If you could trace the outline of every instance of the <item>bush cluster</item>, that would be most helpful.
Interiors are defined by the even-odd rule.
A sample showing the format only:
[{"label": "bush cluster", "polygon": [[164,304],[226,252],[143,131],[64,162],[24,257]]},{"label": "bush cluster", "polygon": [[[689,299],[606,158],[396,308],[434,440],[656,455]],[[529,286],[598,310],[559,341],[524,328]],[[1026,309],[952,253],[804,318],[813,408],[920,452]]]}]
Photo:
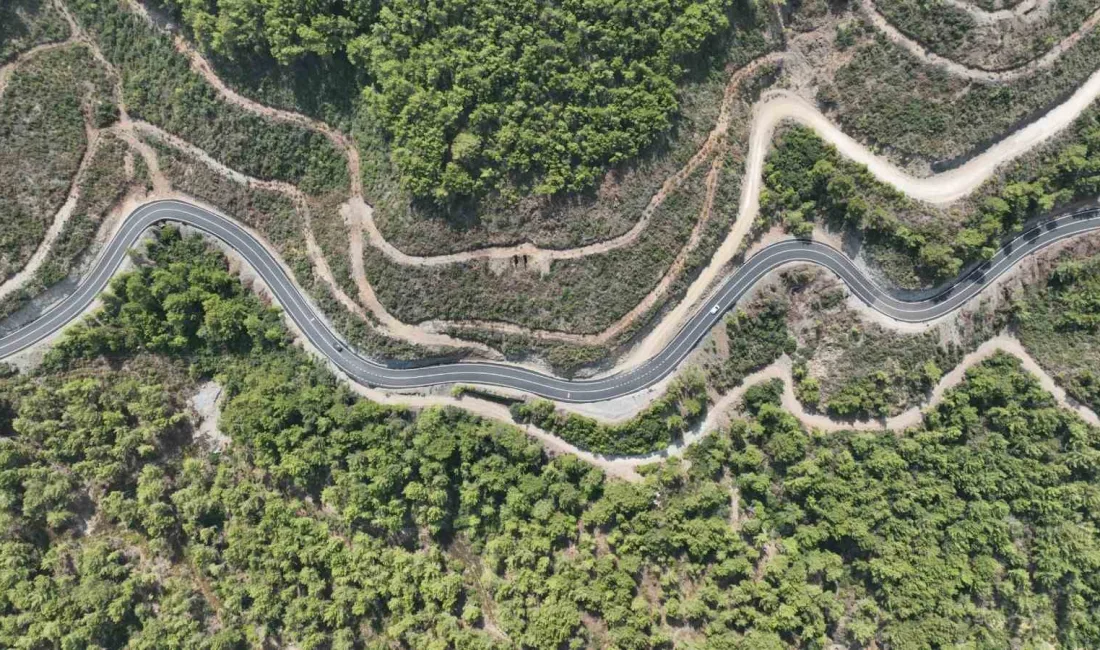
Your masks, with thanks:
[{"label": "bush cluster", "polygon": [[769,288],[764,295],[757,297],[747,308],[737,310],[726,318],[725,323],[728,351],[726,359],[708,369],[708,378],[716,390],[725,391],[737,386],[745,377],[775,361],[783,354],[794,354],[797,345],[787,326],[789,303],[784,295]]}]

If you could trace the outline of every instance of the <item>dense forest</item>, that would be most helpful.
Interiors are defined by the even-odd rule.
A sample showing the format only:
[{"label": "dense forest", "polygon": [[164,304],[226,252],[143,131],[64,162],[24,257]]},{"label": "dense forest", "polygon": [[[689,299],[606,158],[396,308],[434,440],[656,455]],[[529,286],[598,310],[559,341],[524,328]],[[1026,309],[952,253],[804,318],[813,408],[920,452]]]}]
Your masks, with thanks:
[{"label": "dense forest", "polygon": [[161,0],[206,48],[227,59],[269,57],[282,64],[338,58],[350,62],[366,79],[362,100],[392,139],[392,154],[407,189],[415,196],[443,203],[493,192],[550,194],[591,188],[609,167],[629,160],[669,131],[678,108],[677,84],[691,68],[706,65],[704,52],[727,35],[735,0],[645,0],[626,3],[608,0],[557,3],[495,0],[431,2],[297,2],[286,0]]},{"label": "dense forest", "polygon": [[[572,457],[551,458],[518,430],[449,408],[416,413],[362,400],[292,344],[276,310],[265,306],[228,271],[226,260],[200,241],[167,228],[138,260],[137,268],[115,280],[102,310],[64,336],[35,374],[8,374],[0,383],[0,645],[7,647],[581,648],[825,648],[832,644],[908,648],[1097,647],[1100,576],[1100,433],[1057,405],[1010,356],[998,356],[975,368],[918,427],[900,434],[810,432],[777,406],[777,384],[759,384],[744,395],[743,416],[690,448],[685,457],[649,466],[641,484],[612,480]],[[196,434],[184,412],[186,395],[211,378],[223,388],[219,429],[229,438],[222,444]]]},{"label": "dense forest", "polygon": [[1029,287],[1013,304],[1014,314],[1023,339],[1051,366],[1056,369],[1059,381],[1072,396],[1096,410],[1100,410],[1100,372],[1097,365],[1097,356],[1100,352],[1100,256],[1084,259],[1066,258],[1054,267],[1046,282]]}]

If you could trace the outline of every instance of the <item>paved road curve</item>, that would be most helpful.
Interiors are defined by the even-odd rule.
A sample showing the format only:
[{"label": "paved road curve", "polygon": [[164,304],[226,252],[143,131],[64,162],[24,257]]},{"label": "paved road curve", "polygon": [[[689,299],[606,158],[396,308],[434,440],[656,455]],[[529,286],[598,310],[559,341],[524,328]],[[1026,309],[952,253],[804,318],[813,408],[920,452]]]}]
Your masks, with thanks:
[{"label": "paved road curve", "polygon": [[726,280],[662,351],[639,366],[607,377],[591,380],[565,380],[523,368],[495,363],[461,362],[416,368],[397,368],[361,357],[334,333],[265,247],[237,222],[182,201],[163,201],[144,205],[129,215],[75,291],[37,319],[0,340],[0,360],[37,343],[78,317],[104,288],[123,261],[128,251],[148,228],[159,223],[177,221],[219,238],[239,253],[257,270],[286,312],[315,347],[354,380],[370,386],[395,389],[454,383],[502,386],[565,402],[598,402],[628,395],[653,385],[671,373],[703,337],[747,291],[777,266],[798,262],[818,264],[836,273],[861,300],[884,314],[905,322],[926,322],[953,311],[1026,256],[1069,236],[1100,229],[1100,208],[1050,219],[1007,243],[990,261],[921,299],[907,300],[872,283],[844,254],[827,245],[809,240],[788,240],[763,248]]}]

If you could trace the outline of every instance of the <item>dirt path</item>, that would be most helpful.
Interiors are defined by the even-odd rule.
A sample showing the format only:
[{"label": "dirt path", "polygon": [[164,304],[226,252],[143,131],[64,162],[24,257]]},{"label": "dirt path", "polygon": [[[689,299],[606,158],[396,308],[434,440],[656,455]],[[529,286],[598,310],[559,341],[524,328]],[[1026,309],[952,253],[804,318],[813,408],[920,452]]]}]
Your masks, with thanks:
[{"label": "dirt path", "polygon": [[[216,90],[224,100],[231,104],[275,121],[295,124],[320,133],[329,139],[335,146],[343,151],[347,159],[350,187],[352,196],[362,196],[361,165],[358,151],[349,137],[325,123],[298,113],[275,108],[260,103],[243,96],[228,86],[213,70],[209,63],[182,35],[177,33],[173,40],[176,49],[188,59],[192,69]],[[139,0],[125,0],[128,5],[151,25],[157,25],[146,8]]]},{"label": "dirt path", "polygon": [[942,377],[925,403],[882,421],[837,421],[823,414],[808,412],[797,398],[793,390],[792,361],[785,355],[767,367],[751,375],[712,406],[704,423],[687,434],[682,442],[659,454],[632,459],[636,463],[652,462],[657,456],[677,455],[702,436],[728,423],[733,409],[738,405],[746,390],[754,385],[778,379],[785,385],[780,404],[806,427],[828,432],[855,430],[903,430],[921,424],[924,410],[939,405],[947,392],[964,381],[967,370],[1001,351],[1019,358],[1024,370],[1036,377],[1042,388],[1053,396],[1059,406],[1075,413],[1092,426],[1100,426],[1100,418],[1097,413],[1073,400],[1037,362],[1014,336],[1002,334],[991,338],[962,359],[954,369]]},{"label": "dirt path", "polygon": [[[174,135],[146,122],[132,120],[131,124],[134,131],[146,134],[188,155],[221,176],[247,187],[281,193],[292,200],[302,216],[307,254],[315,270],[339,302],[347,309],[367,321],[371,322],[361,305],[348,296],[340,287],[317,242],[311,227],[309,206],[304,194],[294,185],[280,181],[262,180],[246,175],[219,162],[203,150]],[[380,302],[373,298],[373,291],[365,303],[380,323],[380,329],[386,334],[428,346],[436,346],[476,348],[491,356],[496,356],[496,352],[486,346],[458,340],[452,337],[435,333],[403,323],[390,314]],[[266,244],[269,249],[274,250],[271,244]]]},{"label": "dirt path", "polygon": [[[0,299],[5,298],[22,287],[35,275],[46,259],[64,228],[72,216],[80,197],[81,183],[99,147],[101,132],[94,127],[86,105],[83,106],[86,146],[77,169],[70,184],[70,188],[65,201],[54,217],[41,242],[23,268],[0,285]],[[70,27],[70,36],[64,41],[39,45],[22,53],[7,65],[0,67],[0,101],[16,68],[42,53],[74,45],[81,45],[89,48],[95,58],[103,63],[110,74],[112,69],[100,55],[97,48],[86,39],[64,5],[56,0],[53,5],[58,8]]]},{"label": "dirt path", "polygon": [[[690,287],[685,298],[628,357],[627,366],[649,356],[675,332],[738,251],[758,212],[761,171],[776,126],[784,120],[794,120],[814,129],[844,155],[868,167],[876,177],[918,200],[945,205],[965,196],[990,177],[997,167],[1052,137],[1077,117],[1100,93],[1100,73],[1094,74],[1071,98],[1039,120],[1010,135],[962,167],[926,179],[910,176],[842,132],[808,101],[789,92],[772,92],[757,104],[750,136],[750,145],[737,221],[708,267]],[[420,337],[422,332],[451,328],[475,328],[578,344],[601,344],[613,339],[660,299],[675,277],[669,273],[634,309],[601,333],[583,335],[532,329],[506,323],[479,321],[434,321],[415,326],[393,318],[376,297],[363,270],[362,250],[369,243],[398,263],[414,265],[453,264],[481,258],[501,258],[523,253],[540,261],[572,258],[604,252],[631,243],[645,226],[649,215],[696,167],[713,154],[713,148],[728,132],[731,102],[738,84],[760,65],[782,60],[781,52],[762,58],[733,75],[727,87],[717,125],[693,159],[654,196],[639,222],[627,233],[612,240],[574,249],[548,251],[530,245],[497,247],[449,255],[424,257],[407,255],[385,240],[374,221],[372,208],[363,199],[358,174],[358,152],[346,137],[325,124],[301,115],[261,105],[234,92],[215,74],[207,61],[185,40],[177,36],[175,45],[187,56],[194,69],[229,102],[267,117],[294,123],[322,132],[347,154],[352,180],[352,196],[342,211],[349,226],[349,250],[360,301],[392,331],[406,337]],[[1100,15],[1099,11],[1073,35],[1046,55],[1052,58],[1094,26]],[[880,19],[876,24],[888,35],[897,32],[874,8],[870,0],[863,0],[864,7]],[[968,78],[978,78],[987,73],[954,63],[947,70]],[[941,58],[932,53],[915,53],[928,63],[941,64]],[[1025,75],[1034,63],[1014,72],[997,74]]]},{"label": "dirt path", "polygon": [[152,194],[154,198],[171,191],[171,185],[160,168],[159,160],[154,150],[145,141],[138,137],[132,124],[127,124],[125,128],[120,128],[116,133],[121,138],[135,151],[140,155],[148,171],[152,188]]},{"label": "dirt path", "polygon": [[12,75],[17,68],[29,60],[42,53],[61,48],[70,46],[76,43],[74,37],[63,41],[38,45],[19,54],[16,58],[0,67],[0,99],[2,99]]},{"label": "dirt path", "polygon": [[933,405],[941,401],[945,392],[960,383],[964,378],[966,369],[984,360],[999,350],[1006,352],[1020,359],[1024,370],[1036,377],[1044,390],[1053,395],[1059,406],[1073,411],[1088,423],[1094,426],[1100,426],[1100,416],[1094,411],[1070,397],[1027,351],[1016,337],[1003,333],[991,339],[963,359],[959,365],[941,379],[933,391],[928,404]]},{"label": "dirt path", "polygon": [[131,127],[137,132],[153,138],[195,159],[216,173],[238,184],[252,188],[270,191],[287,195],[295,204],[304,206],[305,201],[303,193],[295,186],[289,183],[279,181],[263,180],[248,176],[219,162],[202,149],[152,124],[138,120],[131,120]]},{"label": "dirt path", "polygon": [[964,382],[966,371],[1002,350],[1021,360],[1023,369],[1037,378],[1042,388],[1053,396],[1059,406],[1075,413],[1092,426],[1100,426],[1100,418],[1097,413],[1073,400],[1037,362],[1013,335],[1001,334],[988,340],[966,356],[936,384],[928,400],[920,406],[911,408],[882,421],[847,421],[835,420],[823,414],[808,412],[794,394],[790,359],[785,355],[767,368],[747,379],[735,390],[722,398],[711,410],[715,417],[735,406],[744,390],[753,384],[778,378],[783,381],[782,407],[796,416],[804,426],[828,432],[851,430],[902,430],[921,424],[924,410],[940,404],[946,392]]},{"label": "dirt path", "polygon": [[[746,378],[711,407],[705,421],[684,435],[683,440],[662,451],[641,456],[609,457],[578,450],[573,446],[544,432],[529,433],[555,450],[564,453],[571,453],[621,478],[635,480],[639,466],[682,454],[685,449],[707,434],[728,424],[747,390],[755,385],[777,379],[783,382],[782,407],[796,417],[805,427],[827,432],[855,430],[864,431],[898,431],[921,425],[924,411],[939,404],[947,392],[964,381],[967,370],[1002,350],[1020,359],[1024,370],[1036,377],[1042,388],[1053,396],[1059,406],[1075,413],[1090,425],[1100,426],[1100,419],[1095,412],[1071,399],[1012,335],[1003,334],[990,339],[969,354],[937,383],[925,404],[911,408],[884,421],[839,421],[822,414],[808,412],[798,400],[793,390],[792,365],[790,358],[785,355],[772,364]],[[485,409],[484,416],[505,418],[507,414],[503,406],[499,406],[499,410]],[[462,400],[461,405],[467,409],[474,400]]]},{"label": "dirt path", "polygon": [[[659,191],[653,196],[632,228],[622,235],[590,245],[568,249],[547,249],[528,243],[515,246],[490,247],[439,256],[419,256],[406,254],[386,240],[374,219],[373,208],[363,198],[358,151],[348,137],[323,122],[292,112],[266,106],[242,96],[227,86],[201,54],[180,35],[174,39],[177,50],[187,56],[193,69],[218,91],[227,102],[268,118],[297,124],[324,134],[346,154],[351,178],[351,198],[344,210],[352,215],[353,222],[365,230],[368,242],[396,263],[415,266],[446,265],[488,259],[505,259],[525,255],[536,260],[536,264],[545,264],[552,260],[573,259],[606,252],[632,244],[644,230],[653,214],[663,203],[669,194],[676,189],[704,162],[709,158],[728,132],[732,105],[741,84],[763,66],[778,60],[778,55],[768,55],[759,58],[735,72],[727,84],[715,126],[699,149],[683,167],[665,181]],[[151,21],[143,6],[135,2],[142,14]]]},{"label": "dirt path", "polygon": [[40,44],[21,53],[8,63],[0,66],[0,99],[2,99],[11,76],[16,69],[30,59],[41,53],[75,44],[80,41],[80,32],[68,12],[60,0],[53,0],[54,6],[59,9],[69,25],[70,29],[70,36],[64,40],[56,42]]},{"label": "dirt path", "polygon": [[1100,9],[1095,11],[1072,33],[1038,57],[1021,66],[1006,70],[994,71],[967,66],[932,52],[915,40],[904,34],[890,23],[876,8],[873,0],[860,0],[860,7],[875,28],[884,34],[887,39],[923,61],[946,69],[950,74],[973,81],[1002,83],[1016,80],[1029,76],[1037,71],[1048,67],[1092,30],[1100,21]]},{"label": "dirt path", "polygon": [[878,180],[894,187],[911,198],[935,205],[947,205],[967,196],[992,177],[998,168],[1048,141],[1074,122],[1100,95],[1100,71],[1096,71],[1064,102],[1033,122],[1009,134],[959,167],[926,177],[915,177],[902,170],[846,134],[806,99],[785,91],[774,91],[766,94],[759,104],[750,145],[750,159],[747,174],[751,179],[750,192],[742,199],[742,206],[754,217],[758,208],[759,174],[776,126],[785,121],[792,121],[811,128],[847,158],[866,167]]},{"label": "dirt path", "polygon": [[[340,208],[348,227],[349,255],[352,277],[356,285],[360,304],[366,306],[380,323],[383,328],[395,336],[412,342],[430,345],[435,341],[450,341],[446,345],[454,347],[471,347],[479,349],[493,357],[500,357],[498,353],[484,344],[456,339],[445,334],[434,332],[427,326],[406,323],[391,314],[378,298],[366,276],[363,259],[364,247],[362,220],[362,212],[356,209],[355,199]],[[366,208],[366,203],[359,200],[358,204]]]},{"label": "dirt path", "polygon": [[706,192],[703,206],[690,234],[688,242],[680,250],[665,274],[654,288],[628,312],[602,331],[595,334],[577,334],[548,330],[538,330],[499,321],[469,320],[465,321],[446,321],[438,320],[423,322],[421,326],[437,330],[450,329],[474,329],[494,331],[499,333],[532,336],[538,339],[586,345],[602,345],[608,343],[631,327],[637,319],[655,306],[681,274],[689,256],[696,248],[713,211],[715,196],[722,168],[722,156],[712,158],[712,164],[705,181]]},{"label": "dirt path", "polygon": [[73,215],[81,194],[81,183],[91,162],[95,156],[101,140],[100,132],[92,126],[90,119],[85,114],[85,131],[87,145],[72,181],[66,200],[55,215],[43,238],[30,258],[21,270],[0,284],[0,299],[5,298],[20,288],[31,279],[46,260],[60,234]]},{"label": "dirt path", "polygon": [[941,0],[945,4],[966,12],[979,24],[991,24],[1011,20],[1017,20],[1031,22],[1048,14],[1049,7],[1054,4],[1054,0],[1025,0],[1010,8],[993,11],[988,11],[967,0]]},{"label": "dirt path", "polygon": [[[866,166],[876,177],[917,199],[945,205],[966,195],[991,176],[997,167],[1042,143],[1074,120],[1100,93],[1100,71],[1066,101],[1039,120],[1014,133],[958,169],[927,178],[911,177],[845,134],[806,100],[787,92],[770,92],[755,107],[738,217],[727,238],[681,301],[615,370],[635,364],[662,347],[709,290],[739,250],[758,213],[763,164],[776,126],[785,120],[797,121],[813,129],[847,157]],[[660,299],[677,274],[684,258],[698,238],[698,227],[665,278],[633,310],[602,333],[586,335],[534,330],[508,324],[479,321],[463,322],[431,322],[419,326],[400,322],[378,301],[362,269],[363,231],[370,242],[395,258],[411,264],[457,263],[485,256],[510,256],[519,252],[531,254],[539,249],[525,246],[487,249],[462,254],[424,258],[405,255],[384,241],[374,222],[370,206],[362,199],[358,153],[348,138],[322,122],[288,111],[271,108],[247,99],[226,86],[211,68],[208,62],[179,36],[175,42],[197,72],[233,104],[274,119],[295,123],[324,134],[347,154],[353,196],[343,209],[349,225],[349,251],[360,300],[393,335],[426,344],[440,344],[434,329],[445,327],[476,327],[575,343],[598,344],[611,340]],[[782,53],[766,56],[735,74],[728,83],[716,127],[692,160],[655,195],[639,223],[627,235],[587,247],[551,252],[562,259],[596,253],[629,243],[644,226],[649,213],[702,162],[711,157],[728,130],[732,100],[738,84],[761,64],[782,60]],[[310,253],[327,282],[332,276],[314,241]],[[974,71],[956,64],[948,70],[966,76]],[[1077,33],[1085,33],[1096,21],[1097,13]],[[90,42],[73,22],[78,39]],[[924,60],[936,64],[939,58],[925,53]],[[711,183],[718,173],[716,164],[707,180]],[[348,306],[355,303],[344,294],[340,301]],[[1058,47],[1072,46],[1072,36]],[[708,206],[714,199],[708,186]],[[893,28],[887,24],[882,29],[888,34]],[[873,11],[871,0],[862,0]],[[457,342],[448,336],[449,346]],[[206,155],[204,162],[215,162]],[[144,12],[139,2],[133,5]]]}]

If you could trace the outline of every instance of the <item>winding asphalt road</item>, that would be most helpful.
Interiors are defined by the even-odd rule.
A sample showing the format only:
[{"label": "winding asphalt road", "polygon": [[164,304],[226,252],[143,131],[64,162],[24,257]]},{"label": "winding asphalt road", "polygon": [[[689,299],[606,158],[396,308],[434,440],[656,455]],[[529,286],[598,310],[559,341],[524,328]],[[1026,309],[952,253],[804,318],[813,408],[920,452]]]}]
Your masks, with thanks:
[{"label": "winding asphalt road", "polygon": [[1100,229],[1100,209],[1095,208],[1050,219],[1006,243],[992,259],[945,286],[911,301],[874,284],[842,253],[823,243],[807,240],[787,240],[763,248],[732,274],[693,316],[662,351],[639,366],[601,379],[566,380],[523,368],[488,362],[456,362],[416,368],[398,367],[371,360],[356,353],[340,336],[328,327],[325,320],[292,281],[271,252],[241,225],[226,217],[181,201],[162,201],[144,205],[130,214],[74,292],[30,323],[0,339],[0,359],[10,356],[57,332],[80,315],[106,286],[134,245],[148,228],[167,221],[185,224],[220,239],[246,259],[266,283],[287,314],[310,341],[328,359],[354,380],[372,387],[399,389],[453,383],[506,387],[564,402],[599,402],[631,394],[655,384],[670,374],[735,303],[772,270],[791,263],[813,263],[835,272],[856,296],[878,311],[900,321],[919,323],[935,319],[955,310],[1023,258],[1065,238]]}]

